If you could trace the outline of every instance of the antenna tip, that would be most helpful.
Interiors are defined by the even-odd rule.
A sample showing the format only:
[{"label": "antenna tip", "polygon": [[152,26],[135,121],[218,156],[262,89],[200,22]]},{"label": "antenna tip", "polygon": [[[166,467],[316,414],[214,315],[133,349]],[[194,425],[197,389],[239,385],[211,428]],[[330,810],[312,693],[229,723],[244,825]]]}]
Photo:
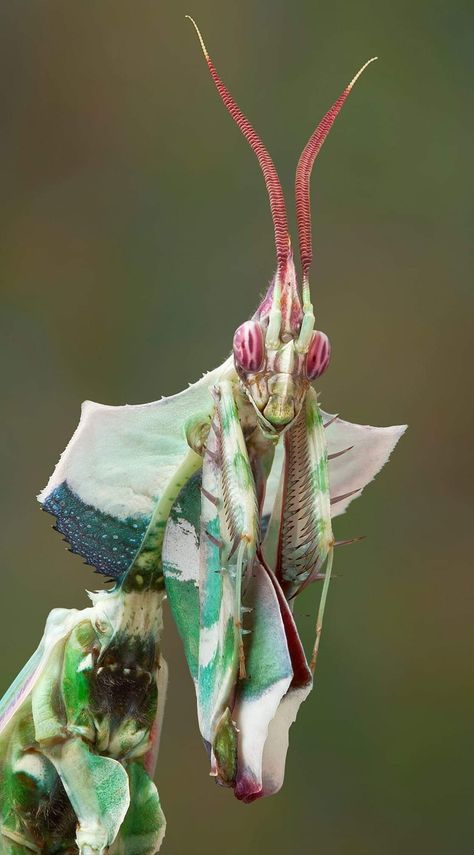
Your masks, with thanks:
[{"label": "antenna tip", "polygon": [[358,79],[364,71],[370,64],[379,59],[376,56],[369,59],[360,69],[348,85],[346,90],[350,91]]},{"label": "antenna tip", "polygon": [[187,19],[192,23],[194,27],[196,32],[206,61],[209,61],[209,55],[203,39],[200,31],[194,19],[190,15],[186,14],[185,17]]}]

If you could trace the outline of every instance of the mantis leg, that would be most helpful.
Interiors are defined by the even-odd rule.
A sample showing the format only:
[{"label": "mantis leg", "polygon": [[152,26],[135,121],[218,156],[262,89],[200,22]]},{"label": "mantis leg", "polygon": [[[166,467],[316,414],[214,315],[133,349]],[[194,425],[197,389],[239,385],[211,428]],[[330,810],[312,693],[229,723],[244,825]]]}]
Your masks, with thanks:
[{"label": "mantis leg", "polygon": [[246,444],[240,422],[234,386],[230,381],[223,381],[215,388],[216,408],[213,424],[216,446],[213,462],[215,470],[217,456],[219,467],[218,479],[214,478],[218,492],[218,501],[217,508],[220,519],[220,529],[222,537],[221,560],[221,568],[228,571],[232,580],[234,592],[234,615],[235,625],[239,632],[239,678],[245,678],[245,661],[243,652],[241,615],[242,591],[247,570],[251,566],[255,555],[259,524],[259,515],[255,483],[250,463]]},{"label": "mantis leg", "polygon": [[[285,434],[285,461],[282,476],[280,501],[275,506],[269,526],[268,543],[276,542],[275,531],[278,531],[278,539],[275,572],[287,599],[291,599],[305,586],[316,579],[322,578],[321,572],[326,564],[325,580],[317,619],[316,636],[311,665],[314,671],[322,626],[323,616],[331,573],[334,541],[332,532],[327,450],[324,426],[314,390],[310,389],[301,411],[292,426]],[[263,547],[265,553],[266,542]]]},{"label": "mantis leg", "polygon": [[192,476],[202,466],[202,457],[190,448],[171,479],[156,506],[150,521],[142,544],[127,572],[121,586],[122,590],[127,593],[134,589],[143,589],[145,585],[161,590],[164,586],[164,581],[162,569],[162,549],[166,526],[172,506],[181,490]]},{"label": "mantis leg", "polygon": [[158,792],[154,783],[145,770],[142,764],[138,762],[131,762],[127,767],[130,790],[130,806],[123,822],[119,833],[115,842],[109,851],[111,855],[155,855],[160,848],[165,833],[166,821],[160,803]]},{"label": "mantis leg", "polygon": [[231,785],[235,776],[235,760],[237,748],[236,732],[230,714],[234,702],[236,681],[245,677],[245,662],[242,635],[241,602],[248,569],[252,566],[258,534],[258,510],[255,484],[240,423],[233,383],[224,380],[213,389],[216,404],[203,462],[200,564],[200,625],[199,664],[197,686],[199,717],[202,735],[211,748],[211,763],[213,772],[223,784]]}]

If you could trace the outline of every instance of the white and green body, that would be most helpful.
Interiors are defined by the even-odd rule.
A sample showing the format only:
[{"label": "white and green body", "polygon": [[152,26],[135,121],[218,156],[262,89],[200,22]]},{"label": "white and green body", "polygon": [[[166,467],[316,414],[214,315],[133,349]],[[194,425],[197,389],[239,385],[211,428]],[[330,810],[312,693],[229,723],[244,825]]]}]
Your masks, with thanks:
[{"label": "white and green body", "polygon": [[[275,233],[277,271],[254,316],[236,329],[231,357],[180,394],[141,406],[108,407],[86,401],[78,427],[39,499],[72,549],[103,574],[116,580],[114,591],[95,595],[92,608],[79,612],[53,612],[40,648],[0,706],[0,767],[3,778],[2,841],[11,855],[21,847],[40,853],[114,853],[118,855],[148,855],[159,848],[165,826],[152,778],[163,697],[164,669],[160,655],[161,603],[166,591],[196,689],[199,728],[208,751],[212,776],[246,802],[278,791],[283,781],[289,729],[311,689],[335,547],[333,522],[384,466],[406,426],[382,428],[355,425],[321,411],[314,383],[330,363],[329,338],[316,328],[307,272],[312,258],[308,186],[313,162],[356,77],[313,133],[299,161],[296,177],[296,203],[303,287],[298,288],[281,187],[268,152],[220,79],[201,39],[204,54],[219,95],[257,156],[267,185]],[[312,655],[307,662],[292,612],[293,600],[304,587],[322,580]],[[135,689],[128,693],[127,680],[97,697],[105,675],[134,675]],[[140,685],[150,679],[143,708],[136,704]]]},{"label": "white and green body", "polygon": [[[80,425],[40,500],[57,515],[57,527],[87,560],[94,549],[102,552],[98,567],[111,575],[120,575],[123,540],[146,530],[152,519],[158,519],[158,544],[155,554],[159,577],[162,568],[173,615],[181,633],[197,693],[200,730],[209,746],[212,770],[221,782],[233,786],[238,797],[248,799],[277,790],[282,782],[289,727],[313,683],[291,614],[292,597],[312,578],[318,578],[332,554],[332,518],[346,509],[384,464],[405,428],[378,428],[351,424],[322,412],[309,383],[296,418],[282,431],[262,421],[247,395],[231,359],[180,394],[145,406],[109,407],[86,403]],[[230,745],[228,760],[223,759],[222,744]],[[72,496],[61,507],[55,496]],[[266,538],[261,536],[263,519],[266,525]]]},{"label": "white and green body", "polygon": [[[283,781],[289,728],[312,685],[312,668],[308,666],[292,615],[292,603],[299,590],[326,574],[320,602],[324,606],[334,547],[331,518],[343,511],[381,467],[404,429],[352,425],[320,411],[314,391],[309,389],[297,418],[282,435],[262,426],[242,392],[238,378],[226,378],[213,387],[214,409],[203,455],[203,467],[181,491],[167,526],[163,554],[166,589],[196,687],[200,731],[209,749],[212,772],[222,784],[232,786],[237,797],[246,801],[278,791]],[[337,456],[341,450],[350,447],[351,454]],[[317,628],[316,648],[319,641],[320,621]]]}]

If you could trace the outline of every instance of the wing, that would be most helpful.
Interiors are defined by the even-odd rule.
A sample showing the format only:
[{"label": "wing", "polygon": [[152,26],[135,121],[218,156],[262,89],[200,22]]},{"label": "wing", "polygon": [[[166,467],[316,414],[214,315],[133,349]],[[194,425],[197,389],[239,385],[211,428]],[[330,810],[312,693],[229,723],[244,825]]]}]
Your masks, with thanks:
[{"label": "wing", "polygon": [[75,625],[91,612],[91,609],[78,610],[74,609],[54,609],[48,616],[43,636],[37,649],[17,677],[0,702],[0,732],[2,736],[8,725],[29,697],[34,687],[40,678],[47,664],[50,654],[59,642],[69,635]]},{"label": "wing", "polygon": [[[378,473],[388,460],[396,444],[405,431],[407,426],[377,427],[353,424],[321,411],[326,429],[326,435],[329,460],[329,478],[331,500],[343,495],[347,497],[332,505],[331,516],[335,517],[343,513],[354,499],[361,495],[362,491]],[[276,449],[273,466],[267,484],[264,508],[264,515],[270,514],[278,494],[284,459],[284,448],[281,440]]]},{"label": "wing", "polygon": [[70,545],[72,551],[80,555],[101,573],[117,578],[128,568],[141,544],[154,507],[187,451],[186,428],[190,425],[206,419],[214,406],[208,391],[221,377],[233,372],[233,363],[230,359],[179,394],[146,405],[107,406],[89,402],[84,402],[78,427],[62,456],[48,484],[38,498],[44,509],[56,517],[56,528]]}]

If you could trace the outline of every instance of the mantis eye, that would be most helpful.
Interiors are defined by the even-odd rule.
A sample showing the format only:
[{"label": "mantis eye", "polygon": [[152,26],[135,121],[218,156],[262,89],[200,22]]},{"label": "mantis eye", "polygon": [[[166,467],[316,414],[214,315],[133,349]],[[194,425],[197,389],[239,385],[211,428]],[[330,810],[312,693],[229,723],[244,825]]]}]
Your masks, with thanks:
[{"label": "mantis eye", "polygon": [[329,340],[325,333],[318,331],[313,333],[312,339],[309,348],[306,358],[306,374],[309,380],[314,380],[323,374],[329,364],[331,353],[331,348]]},{"label": "mantis eye", "polygon": [[252,320],[244,323],[236,330],[233,341],[233,349],[234,357],[238,365],[247,372],[257,372],[263,367],[265,356],[264,336],[262,328],[258,322]]}]

